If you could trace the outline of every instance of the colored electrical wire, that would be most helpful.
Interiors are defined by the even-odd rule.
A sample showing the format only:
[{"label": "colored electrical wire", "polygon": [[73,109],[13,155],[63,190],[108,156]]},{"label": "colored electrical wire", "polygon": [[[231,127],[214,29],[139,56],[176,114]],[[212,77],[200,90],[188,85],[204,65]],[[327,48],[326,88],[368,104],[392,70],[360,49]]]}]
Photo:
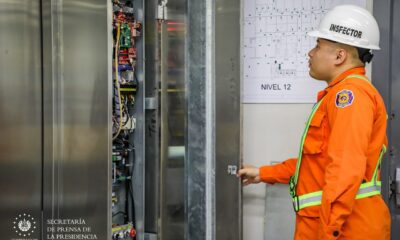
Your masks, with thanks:
[{"label": "colored electrical wire", "polygon": [[113,135],[113,140],[115,140],[117,138],[121,131],[122,127],[122,111],[121,96],[119,83],[118,74],[118,62],[119,64],[118,57],[119,48],[120,34],[120,24],[118,21],[117,26],[117,34],[115,48],[115,83],[117,88],[118,100],[119,109],[120,115],[119,120],[118,129],[114,136]]}]

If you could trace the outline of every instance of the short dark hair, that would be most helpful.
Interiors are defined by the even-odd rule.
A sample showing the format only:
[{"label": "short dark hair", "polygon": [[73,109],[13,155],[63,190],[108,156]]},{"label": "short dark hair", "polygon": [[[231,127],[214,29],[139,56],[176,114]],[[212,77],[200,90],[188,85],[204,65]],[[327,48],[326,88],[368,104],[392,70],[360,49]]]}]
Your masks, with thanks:
[{"label": "short dark hair", "polygon": [[369,63],[372,59],[374,55],[372,54],[370,49],[360,48],[361,47],[356,47],[359,57],[360,60],[365,64],[365,63]]}]

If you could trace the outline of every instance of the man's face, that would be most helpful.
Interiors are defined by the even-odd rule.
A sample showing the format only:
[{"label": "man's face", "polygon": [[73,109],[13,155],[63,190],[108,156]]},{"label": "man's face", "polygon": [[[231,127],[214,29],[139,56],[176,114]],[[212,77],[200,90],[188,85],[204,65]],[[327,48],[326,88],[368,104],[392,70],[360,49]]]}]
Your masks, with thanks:
[{"label": "man's face", "polygon": [[308,54],[310,58],[309,61],[309,73],[312,78],[319,80],[330,80],[332,74],[335,66],[335,61],[337,56],[336,53],[334,43],[324,39],[318,38],[317,40],[317,44]]}]

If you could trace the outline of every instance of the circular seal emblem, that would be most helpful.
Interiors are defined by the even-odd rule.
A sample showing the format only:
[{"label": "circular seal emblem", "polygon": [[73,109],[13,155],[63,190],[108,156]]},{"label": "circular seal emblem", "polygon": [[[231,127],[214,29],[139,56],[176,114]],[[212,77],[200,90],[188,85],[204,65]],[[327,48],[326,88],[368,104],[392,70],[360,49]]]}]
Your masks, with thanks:
[{"label": "circular seal emblem", "polygon": [[352,91],[348,90],[345,89],[337,93],[336,98],[336,106],[342,108],[344,108],[352,104],[354,100],[354,95]]},{"label": "circular seal emblem", "polygon": [[21,237],[28,237],[35,232],[36,228],[36,222],[34,218],[29,214],[23,213],[24,214],[20,214],[14,219],[13,224],[13,228],[16,234]]}]

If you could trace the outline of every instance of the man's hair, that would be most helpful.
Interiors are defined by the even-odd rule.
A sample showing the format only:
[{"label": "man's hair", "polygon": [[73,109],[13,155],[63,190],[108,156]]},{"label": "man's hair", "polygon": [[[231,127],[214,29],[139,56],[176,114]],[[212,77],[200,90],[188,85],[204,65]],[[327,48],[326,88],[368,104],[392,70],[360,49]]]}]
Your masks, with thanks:
[{"label": "man's hair", "polygon": [[357,51],[358,51],[359,58],[364,64],[368,62],[369,63],[372,59],[374,55],[371,52],[371,50],[363,48],[357,47]]}]

